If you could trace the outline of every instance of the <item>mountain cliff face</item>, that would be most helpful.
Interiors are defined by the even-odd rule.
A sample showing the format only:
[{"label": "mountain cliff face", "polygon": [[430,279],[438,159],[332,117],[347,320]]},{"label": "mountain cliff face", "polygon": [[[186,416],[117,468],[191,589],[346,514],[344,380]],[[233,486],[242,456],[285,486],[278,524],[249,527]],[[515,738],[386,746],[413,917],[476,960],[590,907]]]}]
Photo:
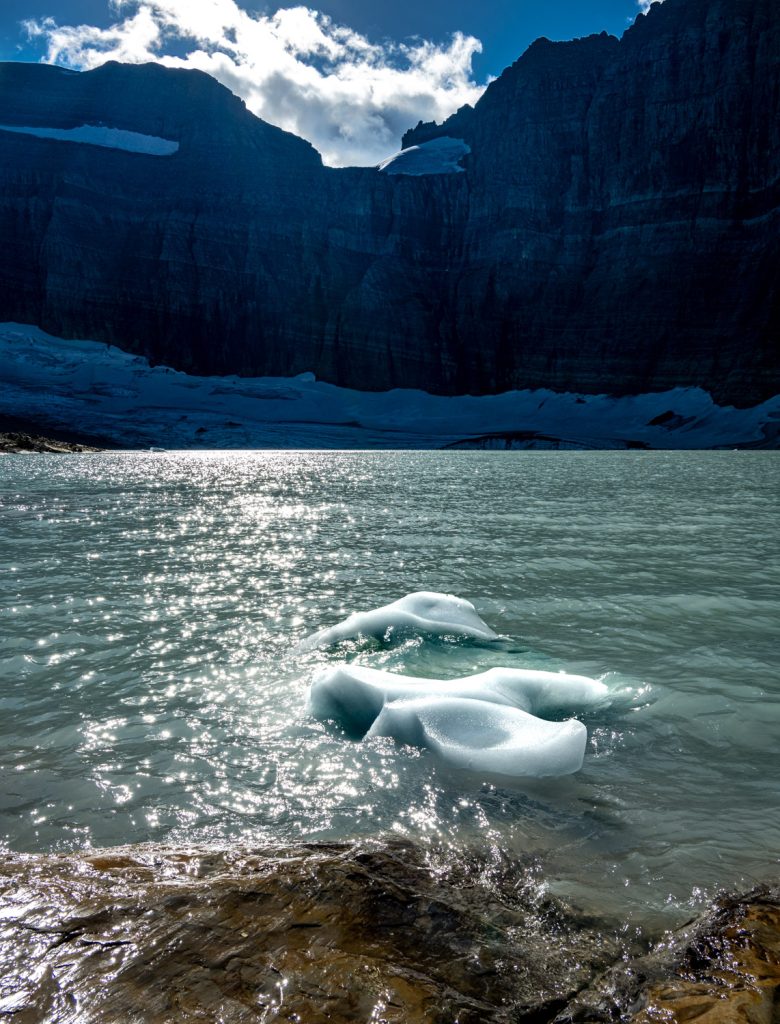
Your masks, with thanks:
[{"label": "mountain cliff face", "polygon": [[[418,387],[443,393],[490,392],[532,387],[626,394],[698,384],[722,402],[751,405],[780,391],[780,8],[775,0],[665,0],[618,39],[602,35],[567,43],[537,42],[487,90],[475,108],[464,108],[442,126],[420,125],[404,138],[406,148],[444,137],[463,140],[462,170],[406,174],[400,161],[383,169],[325,169],[311,145],[258,120],[224,88],[202,73],[113,64],[82,74],[39,65],[0,64],[0,320],[36,323],[53,334],[109,341],[158,361],[195,372],[288,375],[312,369],[319,377],[356,388]],[[29,130],[74,129],[84,124],[168,141],[168,156],[33,135]]]}]

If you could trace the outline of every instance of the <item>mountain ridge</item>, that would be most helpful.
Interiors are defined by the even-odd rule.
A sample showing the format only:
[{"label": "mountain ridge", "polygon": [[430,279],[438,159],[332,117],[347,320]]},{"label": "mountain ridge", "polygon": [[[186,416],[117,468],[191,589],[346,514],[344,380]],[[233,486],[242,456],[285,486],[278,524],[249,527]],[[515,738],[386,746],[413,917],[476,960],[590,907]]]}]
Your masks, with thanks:
[{"label": "mountain ridge", "polygon": [[7,243],[0,255],[0,320],[35,323],[60,337],[92,337],[190,372],[283,376],[312,370],[322,379],[357,389],[420,388],[440,394],[487,393],[538,387],[587,393],[634,394],[680,386],[702,386],[720,402],[748,406],[780,393],[780,281],[780,12],[771,0],[668,0],[637,20],[620,39],[603,34],[563,43],[538,40],[488,88],[474,108],[464,107],[441,125],[419,125],[404,136],[405,149],[447,134],[468,143],[462,173],[390,174],[375,168],[326,168],[311,145],[256,118],[228,90],[204,74],[152,65],[107,64],[82,74],[40,65],[0,65],[0,125],[71,127],[94,122],[179,142],[176,155],[152,157],[0,131],[0,228]]}]

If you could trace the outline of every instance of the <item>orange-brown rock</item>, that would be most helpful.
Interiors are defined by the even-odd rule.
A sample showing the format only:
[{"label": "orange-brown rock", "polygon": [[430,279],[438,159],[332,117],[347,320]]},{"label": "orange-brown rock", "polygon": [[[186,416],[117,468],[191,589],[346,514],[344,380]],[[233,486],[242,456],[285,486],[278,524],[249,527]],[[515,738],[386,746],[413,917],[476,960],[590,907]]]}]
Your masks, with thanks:
[{"label": "orange-brown rock", "polygon": [[558,902],[543,895],[532,867],[476,856],[433,856],[407,843],[313,846],[251,852],[179,851],[137,847],[89,854],[54,856],[6,855],[0,862],[0,1016],[22,1024],[169,1024],[197,1021],[249,1024],[253,1022],[438,1022],[450,1024],[550,1020],[589,979],[616,957],[616,945]]},{"label": "orange-brown rock", "polygon": [[646,954],[616,964],[575,997],[555,1018],[555,1024],[689,1024],[777,1024],[780,1019],[780,887],[763,887],[741,896],[721,896],[711,911],[661,940]]},{"label": "orange-brown rock", "polygon": [[727,904],[716,917],[712,929],[697,938],[687,951],[676,978],[650,986],[643,995],[644,1008],[632,1018],[633,1024],[655,1024],[661,1022],[680,1024],[695,1020],[699,1024],[776,1024],[780,1019],[780,902],[767,894],[756,898],[753,902]]}]

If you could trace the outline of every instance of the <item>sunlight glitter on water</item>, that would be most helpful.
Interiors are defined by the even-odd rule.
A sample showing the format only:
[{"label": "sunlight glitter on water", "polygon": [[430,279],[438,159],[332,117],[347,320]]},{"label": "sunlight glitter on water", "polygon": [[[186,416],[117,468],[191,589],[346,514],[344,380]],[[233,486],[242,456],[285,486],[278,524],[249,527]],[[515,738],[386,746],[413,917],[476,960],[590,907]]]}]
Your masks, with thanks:
[{"label": "sunlight glitter on water", "polygon": [[[234,842],[394,833],[487,843],[540,856],[552,885],[580,900],[645,909],[690,901],[692,892],[776,875],[780,827],[770,809],[777,802],[780,689],[777,670],[780,555],[777,526],[780,462],[774,453],[282,453],[6,457],[0,464],[2,607],[0,643],[0,764],[5,776],[0,827],[7,847],[25,850],[70,849],[141,841]],[[304,714],[305,694],[314,669],[341,660],[422,676],[450,678],[495,666],[553,668],[604,678],[614,695],[608,710],[584,716],[590,737],[584,770],[570,779],[521,784],[445,770],[429,754],[382,739],[354,743]],[[394,646],[355,641],[299,656],[292,649],[305,633],[423,588],[468,597],[503,639],[494,645],[408,636]]]}]

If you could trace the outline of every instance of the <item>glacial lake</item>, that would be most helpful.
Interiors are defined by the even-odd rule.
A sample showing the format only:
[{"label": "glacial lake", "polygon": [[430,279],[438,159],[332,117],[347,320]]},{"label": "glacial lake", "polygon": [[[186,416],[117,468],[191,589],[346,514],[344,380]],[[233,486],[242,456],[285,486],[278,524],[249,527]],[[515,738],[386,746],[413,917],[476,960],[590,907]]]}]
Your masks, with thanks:
[{"label": "glacial lake", "polygon": [[[4,456],[0,462],[0,846],[35,853],[141,842],[228,845],[389,835],[537,858],[548,888],[585,908],[649,927],[678,924],[720,887],[745,888],[780,875],[780,456],[770,452],[278,452]],[[429,753],[379,738],[357,743],[307,716],[304,703],[313,671],[342,660],[422,676],[450,678],[497,666],[559,669],[600,678],[611,688],[609,704],[580,716],[590,734],[583,771],[564,778],[522,782],[446,768]],[[465,596],[501,637],[497,643],[406,635],[389,644],[355,640],[298,656],[293,647],[308,632],[419,589]]]}]

